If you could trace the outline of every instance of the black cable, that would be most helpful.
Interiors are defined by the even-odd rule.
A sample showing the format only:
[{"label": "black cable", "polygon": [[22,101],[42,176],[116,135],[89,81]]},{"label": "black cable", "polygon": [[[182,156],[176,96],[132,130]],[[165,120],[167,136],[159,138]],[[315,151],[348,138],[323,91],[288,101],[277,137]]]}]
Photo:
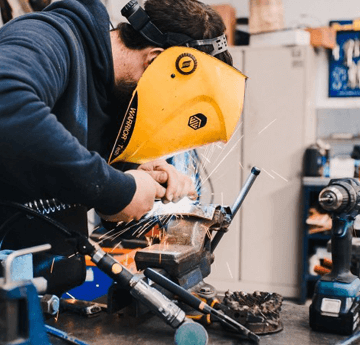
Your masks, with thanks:
[{"label": "black cable", "polygon": [[[14,202],[10,201],[6,201],[0,200],[0,205],[3,206],[15,209],[17,209],[30,215],[38,218],[43,220],[52,225],[56,229],[63,234],[70,238],[76,237],[80,236],[78,235],[80,234],[73,231],[70,231],[66,228],[60,223],[49,217],[34,210],[33,209],[21,204]],[[6,222],[2,224],[1,228],[3,232],[3,229],[4,225],[6,225],[7,221]]]},{"label": "black cable", "polygon": [[[24,215],[22,212],[17,212],[11,216],[1,224],[0,229],[0,249],[2,245],[4,239],[8,233],[10,229],[9,227],[16,222],[21,218],[25,216]],[[9,228],[8,229],[8,230],[5,229]]]}]

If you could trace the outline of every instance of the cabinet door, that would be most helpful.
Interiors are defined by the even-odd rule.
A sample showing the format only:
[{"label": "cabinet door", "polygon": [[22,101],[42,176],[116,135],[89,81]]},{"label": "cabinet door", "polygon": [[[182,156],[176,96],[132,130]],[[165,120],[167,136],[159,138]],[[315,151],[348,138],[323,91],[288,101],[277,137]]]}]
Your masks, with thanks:
[{"label": "cabinet door", "polygon": [[[233,136],[227,144],[214,144],[198,150],[200,156],[210,178],[208,180],[206,175],[202,172],[203,180],[203,192],[202,203],[207,203],[211,201],[214,203],[232,206],[240,190],[241,178],[241,167],[240,169],[241,155],[242,119],[240,119]],[[223,237],[215,251],[215,260],[211,268],[211,275],[205,280],[218,288],[219,282],[228,281],[239,281],[239,270],[240,254],[239,250],[240,238],[240,220],[238,214],[233,221],[228,231]],[[231,53],[233,57],[235,67],[243,72],[243,50],[239,48],[231,48]],[[209,183],[210,179],[213,187],[211,190]]]},{"label": "cabinet door", "polygon": [[301,183],[303,152],[309,140],[309,133],[314,133],[313,129],[308,128],[309,124],[315,122],[306,120],[311,114],[312,103],[308,94],[310,90],[309,70],[312,65],[312,49],[308,47],[278,47],[274,48],[249,49],[245,53],[245,74],[249,77],[247,86],[244,117],[244,130],[242,163],[244,167],[243,180],[247,175],[253,165],[263,169],[244,202],[241,213],[241,260],[240,277],[242,285],[245,289],[276,289],[287,296],[296,296],[299,273],[301,268],[300,262],[301,228]]}]

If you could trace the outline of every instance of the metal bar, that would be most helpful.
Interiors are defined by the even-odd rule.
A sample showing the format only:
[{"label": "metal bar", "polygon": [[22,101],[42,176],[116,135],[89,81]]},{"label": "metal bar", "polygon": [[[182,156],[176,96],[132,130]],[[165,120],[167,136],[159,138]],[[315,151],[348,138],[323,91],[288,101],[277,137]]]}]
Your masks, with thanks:
[{"label": "metal bar", "polygon": [[236,200],[231,208],[232,214],[232,220],[240,208],[244,200],[258,175],[259,175],[261,171],[258,167],[253,167],[238,196]]},{"label": "metal bar", "polygon": [[[232,216],[231,214],[231,219],[234,219],[234,217],[240,208],[242,204],[250,189],[258,175],[259,175],[261,171],[258,167],[253,167],[251,170],[250,174],[244,184],[240,191],[238,196],[233,205],[231,208]],[[224,235],[224,232],[220,231],[218,231],[211,242],[211,253],[213,253],[215,249]]]},{"label": "metal bar", "polygon": [[41,245],[23,249],[15,251],[8,255],[6,259],[5,258],[4,269],[5,271],[4,276],[5,280],[4,283],[7,284],[11,282],[11,266],[15,258],[21,256],[29,254],[34,253],[45,251],[51,249],[51,245],[49,244],[43,244],[45,245]]},{"label": "metal bar", "polygon": [[48,325],[45,325],[46,331],[49,334],[56,337],[66,341],[68,343],[78,345],[88,345],[88,344],[74,337],[68,335],[67,333],[55,328]]}]

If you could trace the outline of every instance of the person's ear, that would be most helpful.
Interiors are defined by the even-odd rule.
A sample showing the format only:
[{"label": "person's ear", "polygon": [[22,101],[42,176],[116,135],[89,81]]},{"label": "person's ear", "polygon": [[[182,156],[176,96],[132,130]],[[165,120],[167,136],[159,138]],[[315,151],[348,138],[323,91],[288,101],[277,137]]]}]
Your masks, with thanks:
[{"label": "person's ear", "polygon": [[164,49],[159,47],[154,47],[156,48],[151,48],[148,52],[145,58],[144,67],[147,68],[154,60],[158,55],[164,51]]}]

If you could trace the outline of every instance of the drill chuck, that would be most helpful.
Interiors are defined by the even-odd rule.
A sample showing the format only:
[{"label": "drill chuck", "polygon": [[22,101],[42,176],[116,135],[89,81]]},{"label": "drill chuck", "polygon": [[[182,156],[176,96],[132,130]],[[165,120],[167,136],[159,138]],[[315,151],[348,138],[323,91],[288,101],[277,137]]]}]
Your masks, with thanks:
[{"label": "drill chuck", "polygon": [[334,212],[334,211],[338,212],[348,207],[350,200],[349,194],[345,188],[339,185],[330,185],[321,191],[319,198],[319,202],[322,208],[323,208],[327,211]]}]

